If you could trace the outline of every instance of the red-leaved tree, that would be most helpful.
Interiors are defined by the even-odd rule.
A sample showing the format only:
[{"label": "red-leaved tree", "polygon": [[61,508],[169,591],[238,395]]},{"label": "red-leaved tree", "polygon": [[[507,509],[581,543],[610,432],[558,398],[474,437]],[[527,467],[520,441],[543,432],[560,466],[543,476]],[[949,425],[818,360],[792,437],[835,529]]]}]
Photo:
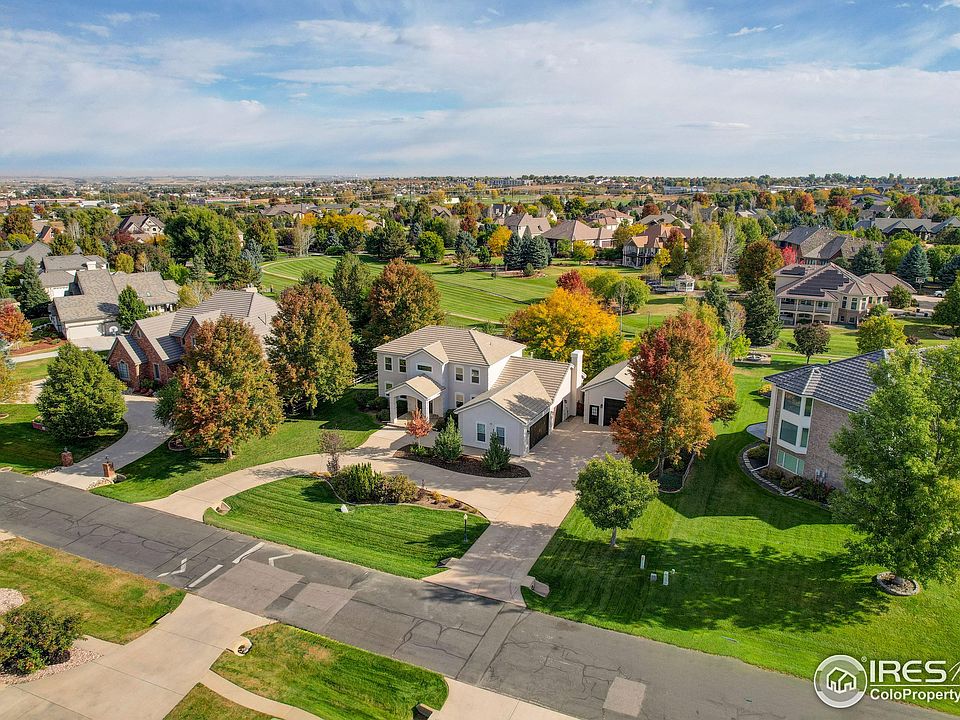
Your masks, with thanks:
[{"label": "red-leaved tree", "polygon": [[586,284],[578,270],[571,270],[559,276],[556,281],[557,287],[562,288],[568,291],[573,292],[587,294],[591,292],[589,287]]},{"label": "red-leaved tree", "polygon": [[429,421],[419,409],[413,409],[410,419],[406,423],[406,432],[413,437],[418,445],[420,440],[431,432],[432,427]]},{"label": "red-leaved tree", "polygon": [[798,262],[798,256],[795,245],[787,245],[781,249],[782,259],[783,257],[783,265],[787,266]]},{"label": "red-leaved tree", "polygon": [[12,303],[4,303],[0,308],[0,337],[8,342],[12,345],[25,341],[29,338],[32,330],[31,324],[20,310]]}]

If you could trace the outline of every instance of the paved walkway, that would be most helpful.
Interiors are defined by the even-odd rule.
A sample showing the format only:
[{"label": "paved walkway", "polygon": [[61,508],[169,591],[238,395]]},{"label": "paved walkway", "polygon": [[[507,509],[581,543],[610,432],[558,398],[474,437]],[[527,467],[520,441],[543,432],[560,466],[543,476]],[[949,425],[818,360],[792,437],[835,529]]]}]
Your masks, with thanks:
[{"label": "paved walkway", "polygon": [[0,720],[19,718],[53,718],[67,720],[161,720],[199,682],[205,678],[213,662],[245,632],[273,621],[188,593],[181,605],[171,614],[160,619],[151,630],[126,645],[96,643],[95,649],[103,656],[68,671],[34,681],[0,689]]},{"label": "paved walkway", "polygon": [[[830,711],[815,697],[809,680],[761,670],[732,658],[709,655],[571,621],[429,583],[397,577],[234,533],[140,506],[126,504],[18,473],[0,473],[0,528],[83,557],[186,588],[206,598],[259,616],[271,618],[377,653],[431,669],[455,680],[585,719],[610,719],[605,707],[633,707],[627,718],[826,718],[899,720],[947,717],[912,706],[866,700],[845,711]],[[73,717],[50,712],[42,718]]]},{"label": "paved walkway", "polygon": [[575,720],[570,716],[519,700],[502,695],[448,678],[449,695],[442,709],[432,716],[431,720]]},{"label": "paved walkway", "polygon": [[262,713],[278,720],[322,720],[316,716],[302,709],[263,697],[250,692],[236,685],[212,671],[208,670],[202,680],[202,684],[219,695],[239,705]]},{"label": "paved walkway", "polygon": [[38,473],[42,478],[80,489],[87,489],[102,478],[102,464],[110,459],[118,470],[145,455],[163,443],[170,436],[170,431],[153,416],[156,399],[129,393],[125,398],[127,408],[124,417],[128,430],[119,440],[103,450],[67,468],[60,467]]},{"label": "paved walkway", "polygon": [[[532,472],[530,478],[489,478],[457,473],[420,462],[395,458],[392,452],[411,441],[402,428],[389,427],[374,433],[362,447],[341,457],[341,465],[367,461],[380,472],[405,473],[430,489],[458,498],[481,511],[492,523],[462,558],[455,560],[447,570],[430,577],[427,581],[495,599],[523,605],[521,587],[530,584],[529,571],[576,500],[572,483],[578,471],[590,458],[612,449],[608,431],[573,420],[557,428],[537,446],[531,455],[518,461]],[[326,455],[315,454],[269,463],[228,474],[158,500],[146,502],[145,506],[190,519],[202,520],[206,509],[218,506],[227,497],[277,479],[326,470]]]}]

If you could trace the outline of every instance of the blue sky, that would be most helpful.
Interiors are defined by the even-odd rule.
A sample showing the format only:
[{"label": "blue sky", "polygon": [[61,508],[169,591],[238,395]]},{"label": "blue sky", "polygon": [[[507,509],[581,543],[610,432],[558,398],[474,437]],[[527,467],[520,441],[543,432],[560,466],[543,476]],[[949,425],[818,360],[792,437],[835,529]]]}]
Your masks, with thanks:
[{"label": "blue sky", "polygon": [[960,175],[960,0],[923,3],[880,0],[783,2],[621,0],[617,2],[240,2],[82,2],[0,0],[0,173],[514,174],[530,172],[705,175],[849,173]]}]

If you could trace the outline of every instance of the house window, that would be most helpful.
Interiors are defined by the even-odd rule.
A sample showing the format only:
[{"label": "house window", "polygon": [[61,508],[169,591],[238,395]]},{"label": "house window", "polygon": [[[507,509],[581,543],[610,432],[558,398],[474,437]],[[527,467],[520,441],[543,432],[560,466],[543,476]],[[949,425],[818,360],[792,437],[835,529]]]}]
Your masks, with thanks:
[{"label": "house window", "polygon": [[786,470],[797,475],[802,475],[805,465],[804,461],[780,450],[777,455],[777,465]]},{"label": "house window", "polygon": [[393,358],[389,356],[384,356],[384,371],[393,371]]},{"label": "house window", "polygon": [[805,403],[803,415],[806,417],[810,417],[812,414],[812,410],[814,402],[814,398],[808,398]]},{"label": "house window", "polygon": [[463,393],[455,393],[455,407],[457,408],[461,407],[464,403],[464,397]]},{"label": "house window", "polygon": [[422,364],[418,364],[417,366],[417,370],[423,372],[427,372],[429,373],[433,371],[433,369],[431,365]]},{"label": "house window", "polygon": [[455,367],[455,380],[458,382],[463,382],[464,378],[464,371],[463,367]]},{"label": "house window", "polygon": [[505,428],[497,426],[499,427],[495,427],[495,433],[499,440],[501,445],[505,447],[506,446],[505,439]]},{"label": "house window", "polygon": [[125,361],[120,361],[117,366],[117,369],[119,377],[124,380],[129,380],[129,367]]},{"label": "house window", "polygon": [[471,370],[471,383],[476,384],[480,384],[480,373],[479,369],[473,368]]},{"label": "house window", "polygon": [[154,380],[159,381],[160,379],[160,365],[157,363],[153,363],[153,370]]},{"label": "house window", "polygon": [[791,445],[796,445],[799,429],[797,425],[784,420],[781,420],[779,439],[784,442]]},{"label": "house window", "polygon": [[486,442],[486,431],[484,423],[477,423],[476,428],[476,436],[477,442],[483,443]]},{"label": "house window", "polygon": [[398,366],[399,372],[404,373],[407,371],[406,360],[405,358],[399,358],[398,362]]},{"label": "house window", "polygon": [[386,383],[385,384],[385,391],[388,391],[392,389],[393,388],[393,384],[388,382]]},{"label": "house window", "polygon": [[790,393],[788,392],[784,394],[783,404],[782,406],[784,411],[797,415],[801,414],[802,397]]},{"label": "house window", "polygon": [[801,432],[800,445],[801,448],[806,448],[808,445],[809,432],[809,428],[802,428]]},{"label": "house window", "polygon": [[841,308],[843,309],[847,309],[848,298],[844,295],[842,298]]}]

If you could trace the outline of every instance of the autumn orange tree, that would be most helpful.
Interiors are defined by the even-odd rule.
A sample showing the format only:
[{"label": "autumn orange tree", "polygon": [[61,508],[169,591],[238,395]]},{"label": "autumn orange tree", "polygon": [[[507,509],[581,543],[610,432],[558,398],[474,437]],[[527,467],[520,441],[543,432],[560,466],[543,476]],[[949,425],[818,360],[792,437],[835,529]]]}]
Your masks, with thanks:
[{"label": "autumn orange tree", "polygon": [[584,370],[589,378],[608,366],[625,358],[625,344],[619,332],[617,321],[614,315],[604,310],[592,295],[558,288],[544,300],[515,312],[507,321],[507,333],[513,338],[526,344],[536,358],[558,361],[568,361],[573,350],[581,349],[584,353]]},{"label": "autumn orange tree", "polygon": [[771,283],[774,273],[784,265],[784,256],[773,242],[766,238],[762,237],[749,243],[745,248],[741,256],[737,269],[738,278],[741,289],[745,292],[751,291],[762,285]]},{"label": "autumn orange tree", "polygon": [[419,409],[414,409],[411,414],[406,424],[406,432],[413,437],[418,445],[420,440],[425,437],[431,432],[432,428],[430,421]]},{"label": "autumn orange tree", "polygon": [[585,282],[583,277],[578,270],[574,269],[560,275],[556,281],[556,286],[571,292],[589,294],[591,291]]},{"label": "autumn orange tree", "polygon": [[625,406],[612,426],[613,440],[618,451],[626,457],[654,464],[652,476],[660,477],[667,462],[677,462],[683,452],[699,453],[715,436],[713,421],[732,419],[737,409],[732,367],[721,355],[707,325],[689,312],[683,312],[644,333],[630,362],[633,382],[627,393]]},{"label": "autumn orange tree", "polygon": [[0,308],[0,337],[12,345],[25,341],[29,338],[32,330],[31,324],[15,304],[11,303],[4,303]]}]

